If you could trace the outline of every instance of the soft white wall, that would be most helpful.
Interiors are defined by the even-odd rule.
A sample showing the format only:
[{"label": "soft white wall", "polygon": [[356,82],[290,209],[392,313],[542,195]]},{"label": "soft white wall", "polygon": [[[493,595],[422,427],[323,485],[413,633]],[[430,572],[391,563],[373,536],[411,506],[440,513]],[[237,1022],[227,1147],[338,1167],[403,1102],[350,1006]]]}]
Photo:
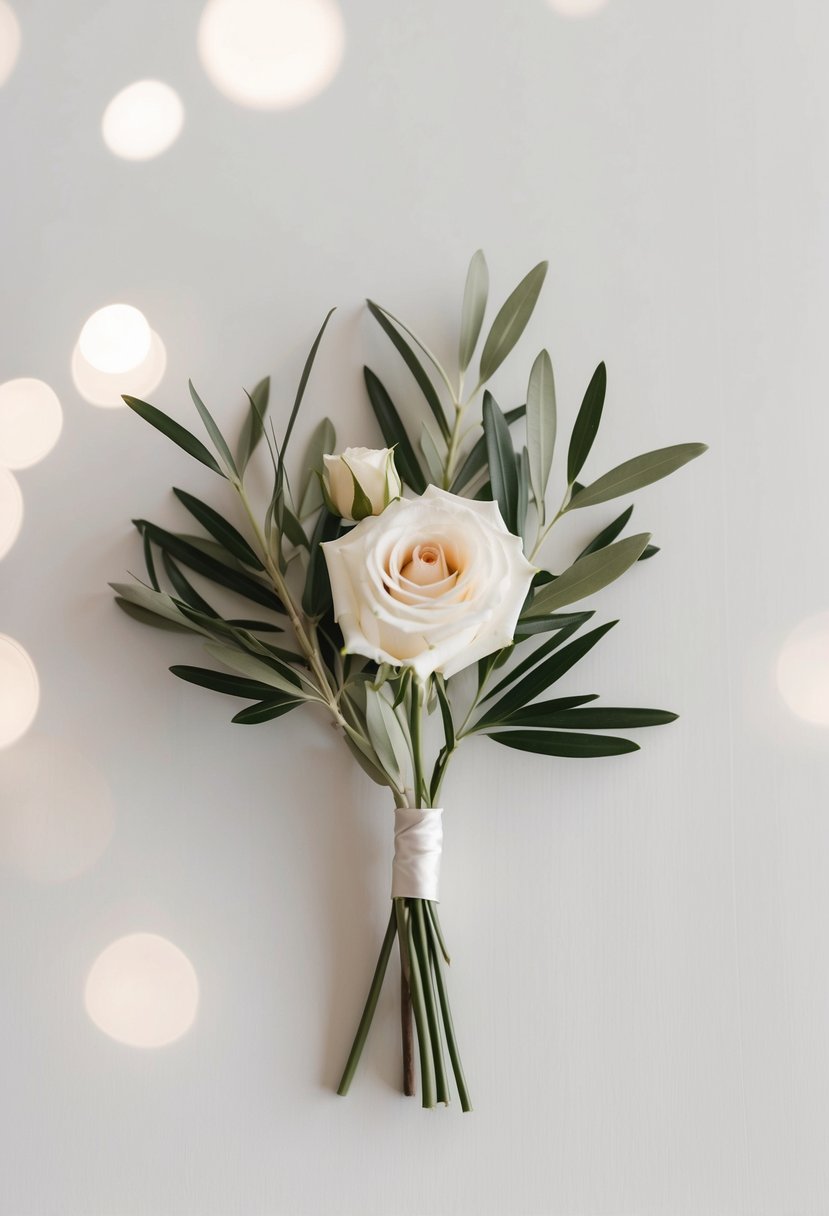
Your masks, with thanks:
[{"label": "soft white wall", "polygon": [[[543,3],[346,0],[347,57],[333,86],[303,109],[268,115],[235,107],[212,88],[195,57],[196,2],[89,0],[65,6],[18,0],[24,52],[0,99],[3,174],[0,380],[32,375],[52,383],[64,404],[65,430],[52,455],[20,476],[26,511],[22,536],[0,566],[1,629],[25,644],[39,671],[43,698],[30,738],[54,737],[79,749],[111,786],[115,834],[96,866],[71,881],[46,884],[7,869],[0,888],[3,1065],[0,1206],[3,1216],[368,1214],[816,1214],[829,1209],[829,995],[826,731],[793,718],[774,688],[775,658],[789,629],[827,604],[824,333],[827,313],[827,9],[813,0],[613,0],[592,20],[565,21]],[[333,738],[298,713],[271,727],[231,729],[228,701],[173,681],[168,664],[199,661],[197,646],[135,626],[114,609],[105,582],[140,564],[131,516],[174,520],[170,484],[216,493],[212,479],[127,413],[89,406],[73,389],[68,358],[85,317],[118,297],[141,306],[167,344],[170,366],[154,400],[184,420],[188,374],[228,421],[240,406],[240,388],[270,370],[284,412],[308,344],[327,306],[339,305],[299,431],[327,410],[351,442],[375,439],[359,367],[394,364],[360,307],[368,293],[402,313],[451,357],[465,262],[483,244],[499,295],[543,255],[552,269],[532,328],[497,383],[504,401],[519,400],[533,353],[549,344],[567,421],[598,358],[610,367],[609,403],[592,470],[661,443],[705,439],[712,452],[672,481],[639,494],[636,515],[664,551],[595,604],[622,623],[568,685],[600,691],[610,703],[667,705],[683,714],[676,727],[644,734],[641,754],[589,764],[544,760],[473,743],[448,780],[443,917],[453,948],[452,995],[477,1111],[427,1113],[398,1096],[397,1018],[390,984],[350,1099],[333,1096],[386,918],[390,809]],[[187,1037],[157,1052],[121,1047],[94,1028],[82,1006],[87,968],[110,940],[139,929],[166,935],[192,959],[202,988],[198,1019]],[[98,136],[102,108],[122,85],[149,74],[176,86],[188,111],[182,139],[160,159],[132,165],[110,156]]]}]

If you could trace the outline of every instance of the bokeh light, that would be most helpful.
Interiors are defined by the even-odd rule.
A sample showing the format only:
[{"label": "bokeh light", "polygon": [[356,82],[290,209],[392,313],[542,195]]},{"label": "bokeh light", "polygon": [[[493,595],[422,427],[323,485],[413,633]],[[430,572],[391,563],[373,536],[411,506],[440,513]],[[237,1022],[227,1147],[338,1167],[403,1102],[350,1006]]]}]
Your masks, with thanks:
[{"label": "bokeh light", "polygon": [[800,718],[817,725],[829,727],[829,612],[811,617],[797,626],[785,640],[778,659],[776,672],[778,688],[789,709]]},{"label": "bokeh light", "polygon": [[231,100],[241,105],[263,109],[289,108],[303,104],[324,90],[336,75],[343,57],[346,33],[337,0],[208,0],[201,16],[198,33],[198,49],[205,71],[216,87]]},{"label": "bokeh light", "polygon": [[144,361],[135,368],[119,373],[105,373],[91,366],[84,358],[77,344],[73,352],[71,366],[73,380],[80,395],[91,404],[103,407],[123,407],[122,393],[142,398],[156,389],[163,378],[166,368],[166,352],[163,342],[155,332],[151,331],[150,348]]},{"label": "bokeh light", "polygon": [[547,0],[554,11],[563,16],[577,19],[592,16],[607,6],[608,0]]},{"label": "bokeh light", "polygon": [[103,307],[92,314],[83,326],[78,343],[80,353],[89,365],[99,371],[109,374],[121,373],[136,368],[147,358],[151,343],[151,331],[145,316],[136,308],[127,304],[117,303]]},{"label": "bokeh light", "polygon": [[93,1023],[106,1034],[122,1043],[141,1048],[156,1048],[175,1041],[189,1030],[196,1016],[199,994],[196,972],[186,955],[169,940],[151,933],[135,933],[116,940],[99,955],[89,973],[85,988],[85,1007]]},{"label": "bokeh light", "polygon": [[2,86],[10,76],[14,68],[18,58],[21,42],[20,28],[13,9],[5,0],[0,0],[0,86]]},{"label": "bokeh light", "polygon": [[0,467],[0,559],[8,553],[18,536],[21,528],[23,516],[23,501],[21,492],[17,481],[9,470]]},{"label": "bokeh light", "polygon": [[184,119],[184,108],[178,95],[169,85],[157,80],[142,80],[127,86],[108,103],[102,119],[102,133],[105,144],[115,155],[128,160],[145,160],[160,155],[174,143],[181,131]]},{"label": "bokeh light", "polygon": [[18,642],[4,634],[0,634],[0,749],[16,743],[26,732],[35,718],[39,702],[39,683],[35,665],[26,651]]},{"label": "bokeh light", "polygon": [[63,420],[61,405],[54,391],[41,380],[30,378],[20,378],[5,382],[0,387],[0,465],[13,469],[27,468],[39,461],[53,448],[61,432]]},{"label": "bokeh light", "polygon": [[31,734],[12,747],[0,752],[0,860],[19,869],[29,878],[45,882],[59,882],[71,879],[91,868],[106,849],[113,832],[113,810],[111,793],[104,777],[85,755],[65,741]]}]

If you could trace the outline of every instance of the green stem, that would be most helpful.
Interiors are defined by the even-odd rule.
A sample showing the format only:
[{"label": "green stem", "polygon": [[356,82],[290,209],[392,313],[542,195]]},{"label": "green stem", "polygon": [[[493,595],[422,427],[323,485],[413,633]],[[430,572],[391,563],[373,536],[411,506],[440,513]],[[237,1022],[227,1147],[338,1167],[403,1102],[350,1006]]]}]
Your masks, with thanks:
[{"label": "green stem", "polygon": [[422,807],[424,797],[428,802],[428,792],[425,785],[422,748],[422,720],[424,697],[424,685],[415,677],[412,682],[410,723],[415,800],[416,807]]},{"label": "green stem", "polygon": [[426,1016],[431,1045],[435,1076],[436,1100],[447,1105],[450,1101],[443,1051],[443,1043],[440,1029],[433,985],[429,943],[427,937],[422,898],[411,900],[414,945],[418,956],[418,964],[423,991]]},{"label": "green stem", "polygon": [[397,929],[397,919],[393,908],[380,953],[364,1009],[345,1069],[337,1091],[340,1096],[347,1095],[361,1056],[375,1012]]},{"label": "green stem", "polygon": [[410,987],[417,1033],[421,1073],[422,1104],[424,1108],[433,1108],[436,1103],[434,1063],[431,1048],[431,1041],[425,1006],[424,990],[413,933],[412,915],[410,910],[406,918],[406,937]]},{"label": "green stem", "polygon": [[430,947],[435,984],[441,1009],[448,1050],[463,1112],[470,1112],[472,1107],[458,1050],[445,980],[439,955],[439,944],[437,940],[439,922],[436,908],[433,908],[434,930],[430,935]]}]

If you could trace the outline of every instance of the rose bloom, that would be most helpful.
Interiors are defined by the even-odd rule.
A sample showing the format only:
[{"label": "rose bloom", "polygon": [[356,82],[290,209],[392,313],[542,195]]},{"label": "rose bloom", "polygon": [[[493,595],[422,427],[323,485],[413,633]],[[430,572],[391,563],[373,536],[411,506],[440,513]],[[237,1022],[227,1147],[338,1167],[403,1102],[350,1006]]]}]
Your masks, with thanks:
[{"label": "rose bloom", "polygon": [[360,654],[381,663],[410,666],[421,680],[436,671],[450,676],[510,643],[535,570],[525,557],[521,540],[507,530],[496,503],[465,499],[430,485],[420,499],[395,501],[380,515],[366,518],[342,538],[322,544],[329,572],[336,618],[343,633],[346,652]]},{"label": "rose bloom", "polygon": [[[341,454],[323,456],[324,468],[323,481],[330,504],[345,521],[352,522],[369,514],[378,515],[395,499],[401,495],[402,484],[394,462],[393,449],[372,449],[357,447],[345,449]],[[355,480],[370,504],[370,510],[365,510],[360,514],[355,514]]]}]

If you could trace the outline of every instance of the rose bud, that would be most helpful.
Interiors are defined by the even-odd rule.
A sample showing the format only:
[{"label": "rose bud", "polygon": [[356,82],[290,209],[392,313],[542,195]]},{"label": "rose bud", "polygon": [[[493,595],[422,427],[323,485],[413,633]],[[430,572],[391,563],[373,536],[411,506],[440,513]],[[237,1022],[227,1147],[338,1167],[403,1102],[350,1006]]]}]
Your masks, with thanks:
[{"label": "rose bud", "polygon": [[338,455],[324,455],[323,487],[329,506],[347,522],[357,522],[371,515],[379,515],[390,503],[401,496],[402,483],[395,466],[393,449],[371,449],[351,446]]}]

